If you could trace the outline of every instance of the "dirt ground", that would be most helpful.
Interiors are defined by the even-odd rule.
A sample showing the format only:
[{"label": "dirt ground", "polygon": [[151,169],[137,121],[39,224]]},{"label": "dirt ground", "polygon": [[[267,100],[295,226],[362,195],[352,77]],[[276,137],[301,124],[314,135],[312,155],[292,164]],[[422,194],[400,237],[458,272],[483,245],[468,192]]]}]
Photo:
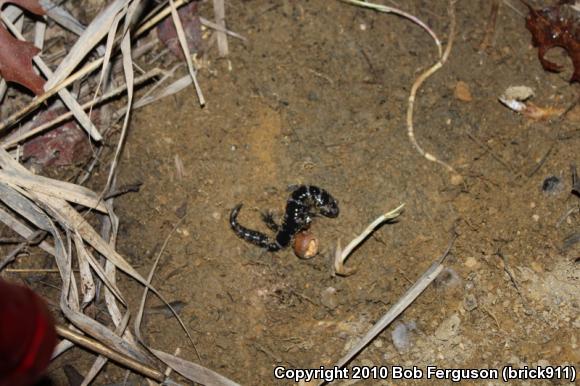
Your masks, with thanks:
[{"label": "dirt ground", "polygon": [[[332,366],[398,299],[447,247],[455,231],[458,236],[445,263],[445,273],[348,366],[387,366],[501,369],[505,366],[562,366],[580,363],[580,287],[579,244],[563,241],[579,232],[578,197],[572,194],[571,164],[580,164],[580,110],[573,108],[566,116],[546,121],[533,121],[502,106],[497,99],[508,86],[524,85],[534,88],[536,105],[569,108],[577,101],[578,84],[569,84],[572,64],[562,50],[554,50],[549,56],[567,67],[560,75],[543,71],[523,19],[526,9],[518,2],[512,2],[522,15],[501,3],[491,45],[481,51],[491,1],[457,2],[457,36],[447,64],[420,88],[415,109],[415,132],[421,146],[455,167],[465,179],[453,185],[450,172],[420,156],[408,140],[405,119],[409,93],[415,77],[438,59],[432,38],[410,21],[333,1],[226,1],[228,27],[248,38],[248,44],[230,38],[231,55],[226,59],[212,59],[199,78],[208,105],[201,110],[192,88],[134,113],[118,184],[143,183],[140,193],[120,196],[114,204],[121,220],[118,250],[145,275],[164,240],[183,216],[164,253],[153,284],[170,300],[183,302],[182,317],[193,335],[200,361],[176,321],[161,312],[148,314],[145,331],[152,345],[169,353],[181,347],[181,356],[200,363],[244,385],[292,384],[274,379],[274,367],[315,368]],[[339,218],[316,218],[311,229],[320,238],[322,253],[309,261],[295,257],[290,247],[271,254],[238,238],[229,227],[229,212],[237,203],[245,203],[238,220],[247,227],[267,232],[259,213],[270,209],[282,215],[291,185],[312,184],[328,190],[341,203]],[[381,226],[347,261],[358,272],[346,278],[332,275],[333,252],[339,240],[343,246],[377,216],[403,203],[406,209],[397,222]],[[449,30],[448,1],[412,1],[398,4],[430,25],[446,44]],[[109,364],[94,384],[120,383],[124,373]],[[63,363],[74,363],[78,348],[53,366],[55,380]],[[393,384],[391,380],[346,380],[339,384]],[[142,289],[128,282],[129,299],[136,305]],[[471,101],[456,95],[462,81],[470,89]],[[565,384],[566,381],[514,381],[532,385]],[[408,385],[432,383],[424,379],[395,382]],[[142,384],[142,378],[132,374],[127,384]],[[204,4],[202,14],[211,15],[211,4]],[[153,298],[149,305],[154,311],[160,303]]]}]

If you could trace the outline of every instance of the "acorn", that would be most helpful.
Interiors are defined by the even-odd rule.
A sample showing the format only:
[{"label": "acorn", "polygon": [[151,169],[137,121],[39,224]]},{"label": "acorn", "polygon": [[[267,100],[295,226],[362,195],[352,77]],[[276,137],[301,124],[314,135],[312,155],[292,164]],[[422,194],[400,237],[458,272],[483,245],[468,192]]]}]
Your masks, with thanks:
[{"label": "acorn", "polygon": [[307,231],[301,231],[295,235],[293,243],[293,249],[296,256],[302,259],[310,259],[318,254],[319,246],[319,240],[311,233]]}]

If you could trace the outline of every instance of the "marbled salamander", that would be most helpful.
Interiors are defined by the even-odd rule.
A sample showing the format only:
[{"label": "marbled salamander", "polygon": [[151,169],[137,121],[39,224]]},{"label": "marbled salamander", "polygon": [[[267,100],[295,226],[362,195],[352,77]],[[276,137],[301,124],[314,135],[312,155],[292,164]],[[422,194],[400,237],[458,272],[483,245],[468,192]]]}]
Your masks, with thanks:
[{"label": "marbled salamander", "polygon": [[313,218],[318,214],[331,218],[336,218],[339,214],[338,202],[325,190],[311,185],[301,185],[293,191],[287,202],[283,221],[280,227],[274,220],[271,213],[263,214],[262,216],[263,220],[270,229],[276,232],[275,240],[270,239],[266,234],[246,228],[241,225],[237,222],[237,217],[242,205],[241,203],[233,208],[230,215],[230,224],[234,232],[241,238],[251,243],[271,251],[277,251],[289,245],[294,235],[300,231],[308,228],[311,223]]}]

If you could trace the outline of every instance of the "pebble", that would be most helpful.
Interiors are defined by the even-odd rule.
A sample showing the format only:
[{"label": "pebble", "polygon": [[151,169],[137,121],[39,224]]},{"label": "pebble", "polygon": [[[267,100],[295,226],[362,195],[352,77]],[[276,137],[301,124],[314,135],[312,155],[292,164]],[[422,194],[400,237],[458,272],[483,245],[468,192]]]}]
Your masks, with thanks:
[{"label": "pebble", "polygon": [[530,264],[530,266],[534,272],[539,273],[543,273],[544,271],[544,270],[543,266],[539,263],[535,261],[532,261]]},{"label": "pebble", "polygon": [[328,287],[321,292],[321,303],[326,307],[331,310],[336,308],[338,305],[338,300],[337,291],[336,289],[332,287]]},{"label": "pebble", "polygon": [[443,321],[435,331],[435,337],[440,340],[445,341],[450,340],[454,336],[458,334],[460,325],[461,324],[461,320],[458,315],[455,313]]},{"label": "pebble", "polygon": [[467,258],[466,258],[464,262],[464,265],[468,268],[473,268],[477,266],[478,264],[477,260],[473,257],[471,256]]},{"label": "pebble", "polygon": [[455,86],[455,90],[454,94],[457,99],[464,102],[470,102],[472,101],[472,97],[469,86],[466,82],[462,81],[459,81]]},{"label": "pebble", "polygon": [[309,101],[318,101],[320,98],[318,94],[314,91],[310,91],[307,97]]},{"label": "pebble", "polygon": [[452,288],[453,287],[461,284],[462,280],[456,272],[456,271],[451,268],[445,267],[435,280],[435,284],[442,287]]},{"label": "pebble", "polygon": [[367,359],[362,359],[361,361],[361,365],[364,366],[369,367],[369,368],[374,366],[374,364],[371,360]]},{"label": "pebble", "polygon": [[395,326],[391,334],[393,344],[399,353],[402,353],[408,350],[410,343],[409,329],[406,324],[398,322]]},{"label": "pebble", "polygon": [[563,184],[561,180],[556,176],[550,176],[546,178],[545,178],[542,184],[542,190],[544,193],[551,194],[556,194],[562,191],[563,189]]},{"label": "pebble", "polygon": [[550,364],[547,360],[543,359],[540,359],[539,361],[538,359],[537,366],[542,367],[546,367],[550,366]]},{"label": "pebble", "polygon": [[464,309],[467,311],[472,311],[478,307],[478,305],[477,298],[472,294],[467,294],[465,298],[464,299]]}]

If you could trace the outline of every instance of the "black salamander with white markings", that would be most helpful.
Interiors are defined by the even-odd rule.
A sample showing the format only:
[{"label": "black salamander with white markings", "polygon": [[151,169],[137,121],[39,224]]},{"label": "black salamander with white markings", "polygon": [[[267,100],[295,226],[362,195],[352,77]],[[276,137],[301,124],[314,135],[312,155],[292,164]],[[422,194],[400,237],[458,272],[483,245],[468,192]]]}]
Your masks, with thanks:
[{"label": "black salamander with white markings", "polygon": [[237,222],[237,217],[243,204],[239,204],[232,209],[230,216],[230,225],[237,236],[253,244],[271,251],[277,251],[289,245],[295,234],[308,228],[312,221],[313,217],[320,215],[331,218],[336,218],[339,214],[339,209],[337,200],[332,197],[327,191],[318,187],[310,185],[301,185],[292,192],[287,202],[283,221],[281,226],[275,222],[271,213],[262,214],[262,219],[268,227],[276,233],[275,239],[269,238],[266,234],[246,228]]}]

